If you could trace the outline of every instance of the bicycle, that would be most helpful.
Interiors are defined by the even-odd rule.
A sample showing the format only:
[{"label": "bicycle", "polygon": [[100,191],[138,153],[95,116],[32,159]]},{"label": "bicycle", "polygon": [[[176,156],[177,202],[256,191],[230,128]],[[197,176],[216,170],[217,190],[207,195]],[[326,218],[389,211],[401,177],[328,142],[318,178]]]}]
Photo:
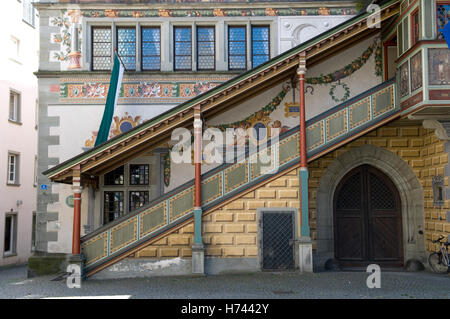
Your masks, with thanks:
[{"label": "bicycle", "polygon": [[437,240],[431,241],[434,243],[439,243],[440,247],[439,251],[431,253],[428,258],[428,262],[432,270],[437,273],[450,273],[450,260],[449,251],[450,242],[445,242],[442,240],[446,237],[440,236]]}]

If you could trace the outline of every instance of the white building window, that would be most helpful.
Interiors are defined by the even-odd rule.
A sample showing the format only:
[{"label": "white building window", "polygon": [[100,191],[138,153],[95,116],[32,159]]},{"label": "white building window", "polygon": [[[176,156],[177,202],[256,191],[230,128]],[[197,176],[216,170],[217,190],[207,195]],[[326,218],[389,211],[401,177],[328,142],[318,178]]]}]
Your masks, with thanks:
[{"label": "white building window", "polygon": [[20,122],[20,115],[21,101],[20,94],[16,92],[10,91],[10,95],[9,114],[9,120],[15,122]]},{"label": "white building window", "polygon": [[20,40],[16,37],[12,35],[10,36],[9,49],[8,47],[9,53],[9,59],[13,61],[20,64]]},{"label": "white building window", "polygon": [[12,255],[16,255],[17,225],[17,214],[6,214],[5,216],[4,239],[4,256]]},{"label": "white building window", "polygon": [[23,21],[24,21],[34,27],[35,27],[35,9],[32,4],[32,1],[30,0],[22,0],[23,2]]},{"label": "white building window", "polygon": [[17,154],[9,153],[8,156],[8,170],[7,183],[17,185],[19,181],[19,173],[18,175],[19,169],[19,155]]}]

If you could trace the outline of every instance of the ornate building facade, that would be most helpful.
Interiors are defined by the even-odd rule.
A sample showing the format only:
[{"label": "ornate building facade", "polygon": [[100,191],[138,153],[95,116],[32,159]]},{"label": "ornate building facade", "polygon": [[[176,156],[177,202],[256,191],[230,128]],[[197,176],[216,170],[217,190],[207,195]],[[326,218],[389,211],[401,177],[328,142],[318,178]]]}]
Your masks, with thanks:
[{"label": "ornate building facade", "polygon": [[[448,156],[446,122],[449,103],[448,68],[449,50],[439,34],[449,9],[445,1],[380,1],[373,14],[345,2],[252,2],[251,8],[237,2],[203,3],[136,4],[132,9],[113,0],[114,6],[85,1],[40,4],[41,25],[49,25],[41,35],[41,65],[39,73],[40,107],[46,127],[40,133],[40,182],[51,191],[37,196],[42,227],[38,243],[43,251],[80,255],[85,276],[105,277],[143,276],[189,273],[217,273],[234,270],[297,269],[304,272],[325,267],[355,268],[378,262],[382,267],[420,267],[426,263],[427,253],[436,249],[435,239],[450,232],[447,218]],[[116,48],[127,67],[109,140],[93,148],[107,90],[111,56]],[[200,151],[205,144],[207,127],[220,132],[248,132],[243,155],[230,163],[210,162],[210,155]],[[187,128],[194,136],[175,152],[172,137],[176,128]],[[177,152],[186,152],[195,163],[176,163]],[[226,143],[226,150],[240,149],[233,138]],[[270,165],[264,166],[260,159],[268,156]],[[264,133],[251,133],[260,128]]]}]

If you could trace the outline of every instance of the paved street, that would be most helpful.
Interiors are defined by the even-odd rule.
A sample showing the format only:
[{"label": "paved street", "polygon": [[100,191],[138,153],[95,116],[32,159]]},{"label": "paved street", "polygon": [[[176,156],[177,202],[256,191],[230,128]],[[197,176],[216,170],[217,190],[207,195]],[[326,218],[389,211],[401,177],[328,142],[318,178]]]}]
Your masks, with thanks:
[{"label": "paved street", "polygon": [[327,272],[310,274],[288,273],[265,273],[220,275],[204,277],[169,277],[110,280],[88,280],[83,282],[80,289],[71,289],[67,288],[65,281],[52,281],[55,276],[26,279],[27,270],[25,266],[17,267],[0,269],[0,298],[35,298],[58,297],[86,296],[93,297],[104,296],[120,298],[234,298],[371,298],[450,298],[450,276],[422,272],[418,273],[392,272],[381,273],[381,289],[368,289],[366,285],[367,273],[361,272]]}]

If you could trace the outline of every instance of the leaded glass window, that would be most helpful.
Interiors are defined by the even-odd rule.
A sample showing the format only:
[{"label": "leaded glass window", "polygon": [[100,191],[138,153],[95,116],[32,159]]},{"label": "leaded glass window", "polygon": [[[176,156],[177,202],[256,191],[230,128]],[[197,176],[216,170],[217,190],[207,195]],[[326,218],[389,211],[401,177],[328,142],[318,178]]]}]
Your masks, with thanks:
[{"label": "leaded glass window", "polygon": [[215,31],[214,27],[197,27],[197,70],[215,70]]},{"label": "leaded glass window", "polygon": [[438,39],[444,39],[443,32],[443,30],[445,26],[449,21],[450,23],[450,3],[438,3],[436,7],[437,14],[436,19],[437,31],[438,35]]},{"label": "leaded glass window", "polygon": [[244,70],[247,68],[246,61],[246,27],[236,26],[228,26],[228,44],[229,66],[229,70]]},{"label": "leaded glass window", "polygon": [[146,27],[141,29],[142,35],[141,51],[142,53],[142,70],[160,70],[160,27]]},{"label": "leaded glass window", "polygon": [[111,70],[111,49],[112,35],[111,28],[107,27],[92,27],[92,70]]},{"label": "leaded glass window", "polygon": [[133,185],[148,185],[149,183],[149,165],[147,164],[141,164],[135,165],[137,164],[131,164],[130,167],[130,184]]},{"label": "leaded glass window", "polygon": [[117,29],[117,45],[118,53],[123,62],[126,69],[129,70],[136,70],[136,31],[135,27],[129,28],[131,27],[121,27]]},{"label": "leaded glass window", "polygon": [[192,70],[192,36],[191,27],[174,27],[174,54],[175,70]]},{"label": "leaded glass window", "polygon": [[149,192],[147,191],[130,191],[129,194],[129,211],[131,212],[149,203]]},{"label": "leaded glass window", "polygon": [[104,193],[104,224],[105,224],[121,217],[124,213],[124,195],[122,191],[109,191]]},{"label": "leaded glass window", "polygon": [[412,31],[411,34],[412,39],[411,42],[411,46],[413,46],[418,42],[420,35],[420,30],[419,13],[418,8],[411,16]]},{"label": "leaded glass window", "polygon": [[112,171],[105,174],[104,177],[104,185],[110,185],[108,186],[115,185],[123,185],[124,183],[124,166],[122,166]]},{"label": "leaded glass window", "polygon": [[269,60],[270,56],[269,51],[269,44],[270,46],[269,37],[269,26],[252,26],[252,66],[255,67]]}]

